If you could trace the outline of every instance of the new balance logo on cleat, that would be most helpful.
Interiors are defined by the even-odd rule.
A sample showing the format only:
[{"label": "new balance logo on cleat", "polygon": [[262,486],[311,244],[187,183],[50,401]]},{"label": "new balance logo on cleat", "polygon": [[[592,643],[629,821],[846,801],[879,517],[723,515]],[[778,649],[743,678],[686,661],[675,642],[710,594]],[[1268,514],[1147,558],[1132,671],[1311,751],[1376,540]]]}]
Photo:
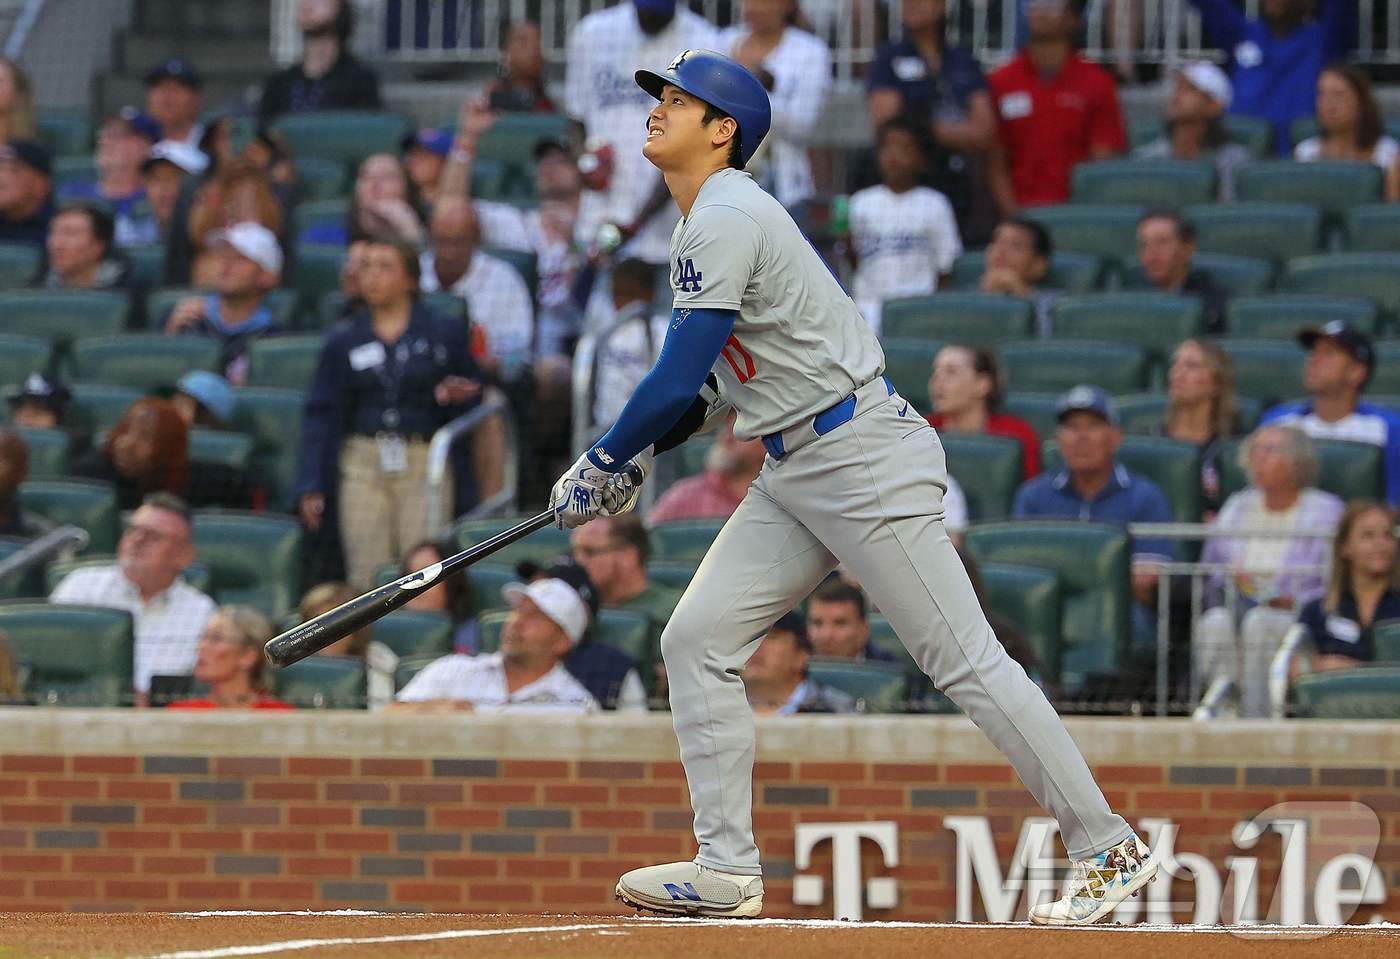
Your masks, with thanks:
[{"label": "new balance logo on cleat", "polygon": [[678,901],[682,899],[686,899],[695,902],[701,902],[701,895],[696,891],[692,883],[688,882],[683,883],[683,888],[674,883],[664,883],[664,887],[670,895],[672,899]]}]

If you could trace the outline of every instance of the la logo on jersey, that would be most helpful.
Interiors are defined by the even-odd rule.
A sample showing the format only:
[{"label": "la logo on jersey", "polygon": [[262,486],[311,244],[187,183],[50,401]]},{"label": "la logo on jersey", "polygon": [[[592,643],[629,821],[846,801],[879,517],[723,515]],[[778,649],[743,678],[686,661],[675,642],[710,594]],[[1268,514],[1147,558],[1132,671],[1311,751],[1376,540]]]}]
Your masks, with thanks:
[{"label": "la logo on jersey", "polygon": [[703,275],[697,271],[692,259],[678,260],[679,277],[677,285],[680,292],[695,293],[700,292]]}]

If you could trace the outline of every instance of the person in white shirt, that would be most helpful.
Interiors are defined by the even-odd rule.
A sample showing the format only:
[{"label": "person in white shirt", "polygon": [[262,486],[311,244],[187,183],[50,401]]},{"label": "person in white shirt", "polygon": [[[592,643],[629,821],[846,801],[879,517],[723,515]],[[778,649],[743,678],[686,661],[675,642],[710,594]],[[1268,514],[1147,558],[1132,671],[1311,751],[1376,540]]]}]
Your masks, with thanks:
[{"label": "person in white shirt", "polygon": [[511,584],[502,591],[513,608],[503,627],[499,652],[471,657],[453,653],[429,664],[402,689],[389,709],[427,711],[543,711],[584,714],[598,710],[598,702],[561,662],[582,637],[589,622],[588,606],[576,590],[560,578],[541,578],[527,585]]},{"label": "person in white shirt", "polygon": [[638,67],[660,69],[686,49],[723,49],[716,27],[675,0],[631,0],[587,15],[578,22],[569,36],[565,88],[565,111],[585,125],[591,152],[606,145],[615,164],[605,189],[585,192],[580,228],[592,239],[605,223],[619,227],[626,242],[617,252],[658,264],[668,262],[670,236],[679,214],[656,170],[643,155],[647,117],[653,102],[636,84],[632,74]]},{"label": "person in white shirt", "polygon": [[116,565],[77,568],[58,583],[48,599],[53,603],[90,605],[129,611],[133,618],[135,644],[133,677],[138,703],[144,706],[153,676],[189,676],[194,666],[200,635],[216,607],[213,600],[181,579],[181,574],[195,559],[189,509],[181,499],[165,492],[148,495],[133,515],[118,545]]},{"label": "person in white shirt", "polygon": [[927,166],[929,135],[924,127],[899,116],[881,126],[877,134],[877,157],[882,183],[854,193],[850,203],[851,254],[856,266],[851,293],[867,323],[879,335],[883,302],[891,298],[933,293],[963,250],[955,216],[946,196],[919,182]]},{"label": "person in white shirt", "polygon": [[480,251],[481,237],[480,222],[471,203],[461,198],[444,197],[435,208],[429,227],[429,249],[422,254],[420,286],[423,292],[450,291],[466,300],[470,322],[484,332],[490,359],[482,362],[483,368],[508,380],[514,379],[530,359],[534,335],[534,311],[528,288],[514,266]]},{"label": "person in white shirt", "polygon": [[743,24],[722,33],[720,48],[755,74],[769,91],[772,111],[772,127],[759,154],[745,168],[789,210],[795,209],[815,195],[808,145],[832,83],[831,55],[824,41],[794,25],[799,15],[797,0],[743,0]]},{"label": "person in white shirt", "polygon": [[1295,147],[1294,158],[1301,161],[1336,160],[1373,163],[1386,174],[1386,199],[1393,201],[1400,199],[1400,142],[1385,133],[1381,111],[1367,75],[1357,67],[1346,64],[1333,64],[1320,73],[1317,81],[1316,110],[1319,135],[1305,139]]}]

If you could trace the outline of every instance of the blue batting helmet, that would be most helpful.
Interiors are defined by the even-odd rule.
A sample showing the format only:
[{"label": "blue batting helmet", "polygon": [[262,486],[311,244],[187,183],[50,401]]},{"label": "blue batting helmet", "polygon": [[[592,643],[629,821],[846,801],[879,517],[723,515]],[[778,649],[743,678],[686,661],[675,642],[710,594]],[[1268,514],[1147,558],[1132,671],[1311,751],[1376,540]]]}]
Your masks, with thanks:
[{"label": "blue batting helmet", "polygon": [[771,127],[771,110],[767,91],[755,76],[737,62],[716,52],[705,50],[686,50],[670,63],[665,72],[660,74],[643,70],[636,71],[635,80],[644,91],[657,100],[661,99],[663,87],[668,84],[675,86],[720,110],[734,119],[738,126],[741,162],[746,164],[757,150]]}]

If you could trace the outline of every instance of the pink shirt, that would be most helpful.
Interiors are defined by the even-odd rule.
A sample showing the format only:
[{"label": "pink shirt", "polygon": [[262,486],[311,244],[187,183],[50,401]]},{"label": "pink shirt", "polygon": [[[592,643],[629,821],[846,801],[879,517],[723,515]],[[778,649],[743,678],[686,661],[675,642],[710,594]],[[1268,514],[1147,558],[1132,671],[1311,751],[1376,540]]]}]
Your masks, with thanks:
[{"label": "pink shirt", "polygon": [[725,519],[734,513],[744,495],[735,496],[719,473],[707,471],[701,474],[681,480],[671,486],[659,499],[648,516],[648,522],[652,524],[670,521],[704,519]]}]

